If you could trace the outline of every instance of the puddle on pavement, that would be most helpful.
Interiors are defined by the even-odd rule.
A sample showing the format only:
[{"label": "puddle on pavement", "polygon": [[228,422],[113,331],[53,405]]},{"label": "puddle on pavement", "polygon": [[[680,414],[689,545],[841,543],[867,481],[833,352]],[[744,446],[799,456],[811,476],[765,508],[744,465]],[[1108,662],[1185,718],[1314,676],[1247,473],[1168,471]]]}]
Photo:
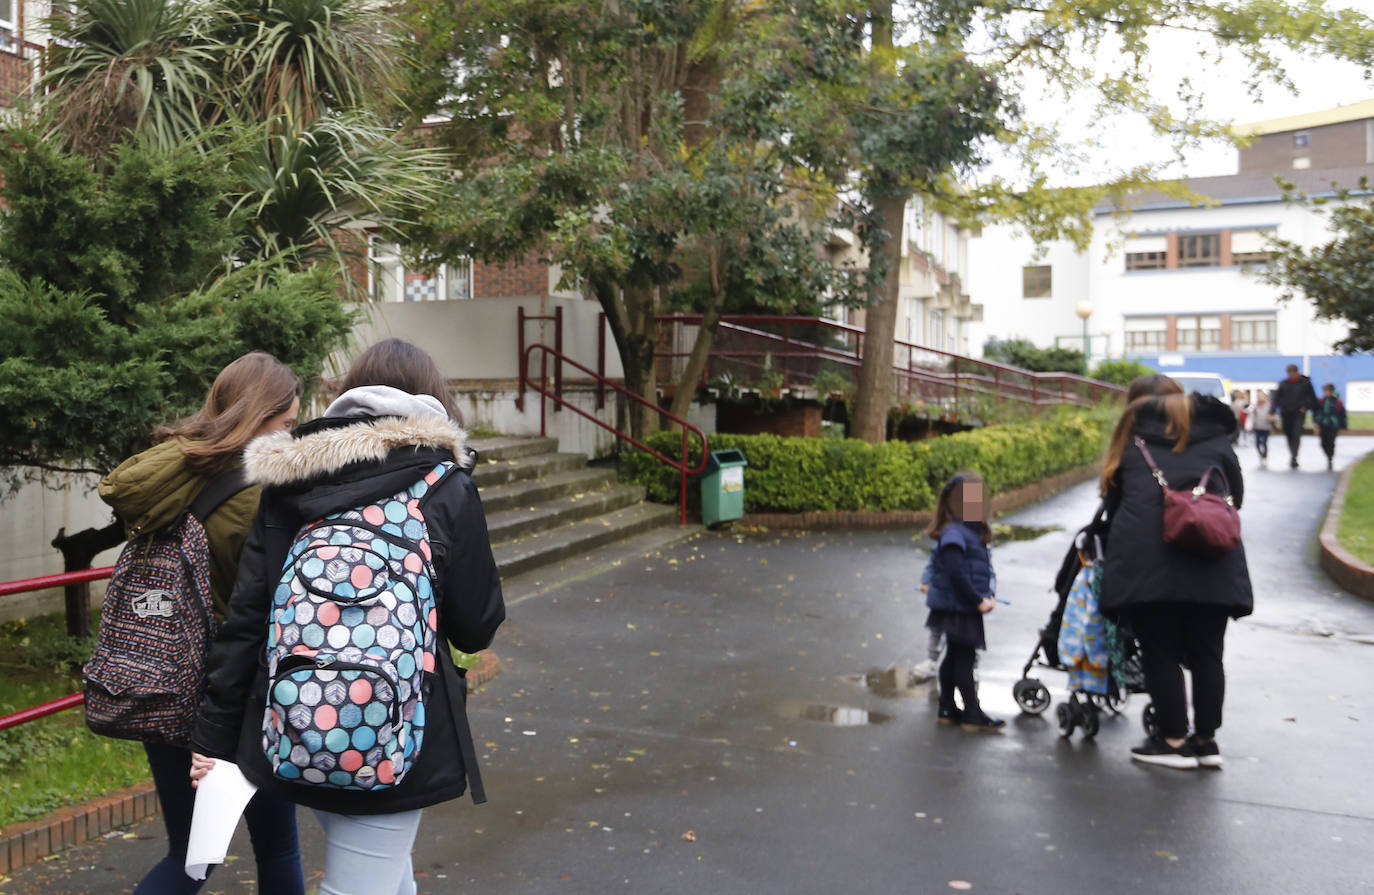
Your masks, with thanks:
[{"label": "puddle on pavement", "polygon": [[1063,530],[1061,526],[1043,526],[994,524],[993,529],[996,541],[1001,542],[1028,541],[1037,539],[1047,534]]},{"label": "puddle on pavement", "polygon": [[892,720],[892,716],[855,707],[818,704],[800,705],[797,715],[801,720],[825,723],[839,727],[852,727],[879,724]]},{"label": "puddle on pavement", "polygon": [[871,670],[861,674],[846,675],[843,680],[854,685],[863,686],[876,696],[884,698],[897,698],[928,692],[933,682],[928,678],[919,677],[909,668],[901,667]]}]

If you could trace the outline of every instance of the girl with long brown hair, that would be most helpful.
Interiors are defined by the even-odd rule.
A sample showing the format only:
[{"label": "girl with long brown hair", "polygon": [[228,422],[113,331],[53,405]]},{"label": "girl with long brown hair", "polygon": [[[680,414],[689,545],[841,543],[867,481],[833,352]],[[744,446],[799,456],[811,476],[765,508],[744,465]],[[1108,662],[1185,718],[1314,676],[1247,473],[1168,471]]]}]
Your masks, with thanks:
[{"label": "girl with long brown hair", "polygon": [[[1099,607],[1109,618],[1128,624],[1140,643],[1147,687],[1154,705],[1159,731],[1130,752],[1135,761],[1175,768],[1220,767],[1223,761],[1214,736],[1221,723],[1224,692],[1223,642],[1227,620],[1251,613],[1253,598],[1243,545],[1220,557],[1205,557],[1164,540],[1162,483],[1156,480],[1150,464],[1152,458],[1171,489],[1193,488],[1210,468],[1239,508],[1244,497],[1243,478],[1230,440],[1238,423],[1230,407],[1211,397],[1183,394],[1181,386],[1166,377],[1145,377],[1132,384],[1128,403],[1111,438],[1100,484],[1110,524]],[[1190,733],[1183,674],[1185,664],[1192,678],[1193,727]]]},{"label": "girl with long brown hair", "polygon": [[[269,354],[254,351],[230,363],[217,375],[199,412],[189,419],[155,432],[155,446],[125,461],[100,483],[99,492],[132,536],[165,527],[181,517],[209,483],[242,463],[243,449],[254,437],[292,427],[299,411],[302,384],[294,372]],[[188,776],[192,758],[189,748],[163,743],[144,743],[168,837],[168,854],[139,882],[135,895],[197,892],[205,881],[191,879],[184,871],[194,795]],[[258,891],[272,895],[302,895],[304,889],[294,804],[259,792],[245,811],[258,869]],[[261,488],[246,486],[203,520],[209,546],[211,595],[216,620],[222,620],[234,583],[241,553],[257,511]]]}]

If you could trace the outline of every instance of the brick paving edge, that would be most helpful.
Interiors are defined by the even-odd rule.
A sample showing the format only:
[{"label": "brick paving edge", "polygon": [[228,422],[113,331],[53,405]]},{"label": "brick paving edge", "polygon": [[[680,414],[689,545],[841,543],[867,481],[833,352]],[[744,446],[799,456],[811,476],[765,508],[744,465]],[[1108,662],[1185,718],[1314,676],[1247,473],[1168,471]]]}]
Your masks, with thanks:
[{"label": "brick paving edge", "polygon": [[[747,514],[737,522],[743,526],[792,530],[859,529],[922,527],[929,524],[933,515],[930,511],[894,510],[890,511],[810,511],[798,513],[761,513]],[[1027,486],[994,496],[992,504],[993,513],[1005,514],[1045,499],[1067,488],[1096,478],[1100,473],[1100,465],[1092,464],[1064,472]]]},{"label": "brick paving edge", "polygon": [[1341,588],[1352,594],[1367,600],[1374,601],[1374,568],[1358,559],[1339,543],[1338,532],[1350,480],[1359,464],[1371,454],[1366,453],[1343,471],[1334,490],[1328,512],[1319,534],[1320,562],[1323,569]]},{"label": "brick paving edge", "polygon": [[[146,781],[73,806],[65,807],[38,819],[13,824],[0,829],[0,880],[17,870],[71,847],[97,839],[109,832],[158,815],[160,809],[153,783]],[[465,674],[469,690],[473,691],[487,684],[501,672],[501,661],[495,653],[488,650],[479,653],[479,662]]]}]

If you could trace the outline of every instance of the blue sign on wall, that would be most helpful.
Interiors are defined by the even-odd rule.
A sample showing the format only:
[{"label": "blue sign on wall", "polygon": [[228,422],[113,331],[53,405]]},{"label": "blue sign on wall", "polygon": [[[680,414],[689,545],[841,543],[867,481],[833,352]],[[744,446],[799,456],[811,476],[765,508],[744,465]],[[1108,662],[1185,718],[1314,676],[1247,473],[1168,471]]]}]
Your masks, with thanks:
[{"label": "blue sign on wall", "polygon": [[1344,355],[1312,355],[1308,356],[1245,352],[1165,352],[1160,354],[1129,356],[1166,374],[1187,371],[1216,373],[1234,382],[1277,382],[1284,377],[1287,365],[1295,364],[1309,376],[1319,390],[1325,383],[1333,383],[1340,394],[1346,394],[1348,381],[1374,380],[1374,355],[1366,354]]}]

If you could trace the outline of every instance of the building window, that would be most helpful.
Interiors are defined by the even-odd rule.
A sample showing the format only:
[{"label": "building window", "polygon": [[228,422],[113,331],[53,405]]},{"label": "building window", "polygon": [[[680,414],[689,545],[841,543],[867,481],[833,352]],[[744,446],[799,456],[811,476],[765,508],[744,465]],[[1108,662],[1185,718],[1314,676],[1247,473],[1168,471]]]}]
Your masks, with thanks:
[{"label": "building window", "polygon": [[1167,265],[1167,237],[1163,235],[1153,236],[1130,236],[1124,241],[1125,267],[1127,271],[1164,269]]},{"label": "building window", "polygon": [[1293,134],[1294,144],[1295,148],[1307,148],[1310,144],[1310,133],[1306,131],[1300,131]]},{"label": "building window", "polygon": [[1023,298],[1028,299],[1050,298],[1052,289],[1051,265],[1023,267]]},{"label": "building window", "polygon": [[1235,265],[1247,267],[1265,266],[1269,259],[1267,240],[1273,235],[1271,230],[1242,230],[1232,232],[1232,258]]},{"label": "building window", "polygon": [[1165,318],[1128,318],[1125,322],[1125,349],[1127,353],[1146,354],[1160,353],[1166,349],[1166,340],[1167,322]]},{"label": "building window", "polygon": [[1138,252],[1126,254],[1125,270],[1129,271],[1165,269],[1166,265],[1166,252],[1161,251],[1157,252]]},{"label": "building window", "polygon": [[1231,324],[1232,334],[1232,349],[1238,351],[1277,351],[1277,328],[1276,319],[1272,316],[1245,316],[1243,317],[1233,317]]},{"label": "building window", "polygon": [[1219,316],[1179,316],[1176,321],[1177,351],[1218,351],[1221,346],[1221,328]]},{"label": "building window", "polygon": [[1201,234],[1180,234],[1178,238],[1179,254],[1179,267],[1211,267],[1220,265],[1220,233],[1203,233]]},{"label": "building window", "polygon": [[410,302],[460,300],[472,298],[473,266],[471,261],[441,266],[431,274],[405,268],[397,245],[373,239],[368,246],[371,261],[369,290],[374,300],[381,302]]}]

